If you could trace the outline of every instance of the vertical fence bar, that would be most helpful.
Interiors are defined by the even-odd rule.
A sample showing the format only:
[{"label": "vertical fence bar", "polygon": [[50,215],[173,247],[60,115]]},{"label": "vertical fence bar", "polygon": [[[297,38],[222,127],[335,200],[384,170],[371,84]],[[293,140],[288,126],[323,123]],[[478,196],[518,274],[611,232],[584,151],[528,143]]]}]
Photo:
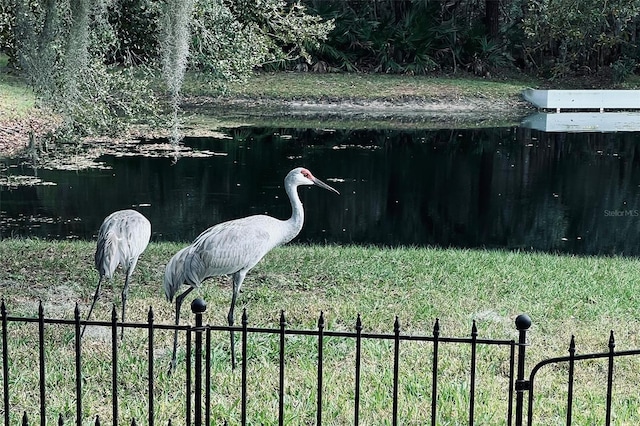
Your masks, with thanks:
[{"label": "vertical fence bar", "polygon": [[77,301],[76,303],[74,312],[75,328],[75,368],[76,390],[76,426],[82,426],[82,388],[81,365],[81,341],[80,318],[80,311]]},{"label": "vertical fence bar", "polygon": [[432,385],[431,408],[431,425],[436,426],[437,403],[437,393],[438,371],[438,361],[439,341],[440,327],[438,318],[437,317],[433,329],[433,335],[434,339],[433,346],[432,377]]},{"label": "vertical fence bar", "polygon": [[148,405],[149,409],[148,416],[148,425],[153,426],[154,422],[154,359],[153,355],[154,339],[154,314],[152,309],[150,306],[148,313],[148,382]]},{"label": "vertical fence bar", "polygon": [[195,316],[195,351],[194,349],[195,361],[194,367],[195,383],[194,382],[195,389],[195,417],[194,422],[195,426],[201,426],[202,424],[202,331],[202,314],[206,309],[206,303],[201,298],[195,298],[191,304],[191,309]]},{"label": "vertical fence bar", "polygon": [[[529,383],[526,382],[524,378],[526,347],[526,333],[531,325],[531,319],[525,314],[520,314],[515,321],[516,327],[519,332],[518,350],[517,376],[515,385],[516,395],[516,426],[522,426],[523,417],[524,391],[529,390]],[[532,404],[529,404],[528,419],[531,423],[531,417]]]},{"label": "vertical fence bar", "polygon": [[202,386],[202,336],[200,328],[202,324],[201,315],[196,311],[195,304],[198,299],[194,299],[191,305],[192,312],[195,313],[195,337],[194,358],[195,356],[194,365],[194,426],[202,426],[202,400],[201,402]]},{"label": "vertical fence bar", "polygon": [[111,323],[111,334],[112,356],[112,415],[113,419],[112,422],[113,426],[117,426],[119,421],[118,404],[118,348],[117,315],[115,303],[112,308]]},{"label": "vertical fence bar", "polygon": [[509,374],[509,380],[508,403],[507,422],[507,426],[512,426],[513,418],[513,404],[514,382],[515,360],[515,348],[516,346],[515,341],[511,340],[510,351]]},{"label": "vertical fence bar", "polygon": [[38,311],[38,324],[39,346],[39,353],[40,397],[40,422],[41,426],[46,426],[46,406],[45,391],[46,387],[45,370],[45,354],[44,347],[45,349],[44,332],[44,310],[42,302],[40,300]]},{"label": "vertical fence bar", "polygon": [[576,349],[575,342],[575,337],[573,334],[571,337],[569,348],[568,350],[570,359],[569,360],[568,382],[567,401],[567,410],[566,425],[570,426],[572,421],[572,408],[574,388],[574,381],[575,353]]},{"label": "vertical fence bar", "polygon": [[190,326],[186,331],[186,361],[185,359],[186,377],[186,423],[185,421],[186,426],[191,426],[192,422],[191,398],[192,386],[192,372],[191,368],[192,350],[192,330]]},{"label": "vertical fence bar", "polygon": [[247,333],[248,320],[247,311],[244,307],[242,318],[242,390],[241,413],[241,424],[244,426],[247,424]]},{"label": "vertical fence bar", "polygon": [[0,306],[0,313],[2,325],[2,352],[3,374],[3,387],[4,419],[4,426],[9,426],[9,417],[10,412],[9,405],[9,384],[8,361],[8,350],[7,327],[7,312],[4,298],[2,298]]},{"label": "vertical fence bar", "polygon": [[360,385],[361,363],[361,343],[362,325],[361,318],[360,314],[358,314],[355,327],[356,333],[356,345],[355,386],[354,411],[354,426],[359,426],[359,414],[360,392]]},{"label": "vertical fence bar", "polygon": [[278,422],[279,426],[284,426],[284,398],[285,376],[285,332],[286,322],[284,310],[281,310],[280,321],[280,331],[279,336],[280,340],[279,351],[279,403]]},{"label": "vertical fence bar", "polygon": [[321,310],[320,316],[318,322],[318,359],[317,382],[317,419],[316,426],[322,426],[322,400],[323,378],[323,342],[325,321],[324,314]]},{"label": "vertical fence bar", "polygon": [[205,378],[205,424],[210,426],[211,422],[211,415],[210,411],[211,401],[211,329],[208,325],[206,328],[206,362],[205,371],[206,369]]},{"label": "vertical fence bar", "polygon": [[476,320],[473,320],[472,326],[471,337],[471,356],[470,379],[470,388],[469,411],[469,425],[473,426],[474,422],[475,400],[476,365],[477,345],[477,340],[478,332],[477,327]]},{"label": "vertical fence bar", "polygon": [[614,333],[611,329],[610,336],[608,346],[609,347],[608,368],[608,373],[606,410],[606,414],[605,425],[607,426],[611,424],[612,396],[613,388],[612,390],[613,384],[614,358],[614,352],[615,346]]},{"label": "vertical fence bar", "polygon": [[393,379],[393,403],[392,422],[393,426],[397,426],[398,422],[398,412],[399,372],[399,364],[400,326],[400,322],[398,316],[396,316],[394,324],[394,356]]}]

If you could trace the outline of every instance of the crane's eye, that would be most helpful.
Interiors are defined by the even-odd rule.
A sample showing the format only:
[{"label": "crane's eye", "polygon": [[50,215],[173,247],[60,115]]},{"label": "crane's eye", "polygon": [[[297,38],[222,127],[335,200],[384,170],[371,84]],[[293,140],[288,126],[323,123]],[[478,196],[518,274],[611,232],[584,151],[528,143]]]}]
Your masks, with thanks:
[{"label": "crane's eye", "polygon": [[311,173],[307,170],[302,170],[301,172],[304,177],[308,179],[312,178],[311,177]]}]

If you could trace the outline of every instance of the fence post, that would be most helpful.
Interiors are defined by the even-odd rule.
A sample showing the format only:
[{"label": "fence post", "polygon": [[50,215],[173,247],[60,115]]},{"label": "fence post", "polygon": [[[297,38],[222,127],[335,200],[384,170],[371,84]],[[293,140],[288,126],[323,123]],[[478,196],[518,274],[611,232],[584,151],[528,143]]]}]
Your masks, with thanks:
[{"label": "fence post", "polygon": [[45,391],[46,387],[45,372],[45,357],[44,320],[44,308],[41,300],[40,299],[38,310],[38,324],[39,346],[39,364],[40,386],[40,422],[41,426],[46,426],[46,404]]},{"label": "fence post", "polygon": [[524,391],[529,390],[529,382],[524,379],[525,360],[526,348],[526,334],[532,323],[530,317],[525,314],[520,314],[515,321],[516,327],[519,331],[518,352],[517,375],[515,384],[516,398],[516,417],[515,426],[523,426],[523,413]]},{"label": "fence post", "polygon": [[321,310],[320,316],[318,322],[318,353],[317,376],[317,415],[316,426],[322,426],[322,402],[323,380],[323,347],[324,329],[325,323],[324,314]]},{"label": "fence post", "polygon": [[567,410],[566,425],[569,426],[571,425],[572,414],[574,379],[575,357],[576,347],[575,340],[575,336],[572,334],[568,351],[569,351],[569,365],[568,380],[567,403]]},{"label": "fence post", "polygon": [[280,370],[279,375],[279,409],[278,422],[279,426],[284,426],[284,408],[285,386],[285,332],[286,324],[285,311],[281,309],[280,322],[280,328],[279,361]]},{"label": "fence post", "polygon": [[398,401],[399,383],[398,385],[399,377],[399,357],[400,335],[401,327],[398,315],[396,316],[394,324],[394,355],[393,378],[393,392],[392,415],[392,426],[398,426]]},{"label": "fence post", "polygon": [[242,376],[241,404],[241,425],[246,426],[247,422],[247,352],[247,338],[248,334],[247,330],[248,326],[248,317],[246,308],[244,308],[241,322],[242,322],[242,369],[241,378]]},{"label": "fence post", "polygon": [[81,337],[82,339],[80,324],[81,326],[80,313],[78,303],[76,302],[74,313],[75,335],[75,367],[76,401],[76,426],[82,426],[82,379],[81,356]]},{"label": "fence post", "polygon": [[354,426],[359,426],[359,416],[360,394],[360,385],[361,363],[361,343],[362,339],[361,337],[363,328],[360,314],[358,314],[355,327],[356,331],[356,361],[355,380],[355,386],[354,409]]},{"label": "fence post", "polygon": [[7,312],[4,298],[2,298],[0,305],[0,314],[2,321],[2,351],[3,381],[3,392],[4,414],[4,426],[10,426],[9,403],[9,381],[8,360],[7,317]]},{"label": "fence post", "polygon": [[[201,298],[195,298],[191,304],[191,309],[195,316],[195,418],[194,422],[195,426],[202,426],[202,331],[202,315],[206,310],[206,303]],[[186,398],[190,398],[188,394]]]},{"label": "fence post", "polygon": [[[154,373],[154,358],[153,354],[154,340],[154,314],[152,309],[150,306],[147,317],[148,329],[148,399],[148,426],[153,426],[154,424]],[[122,334],[124,329],[124,323],[122,323]]]},{"label": "fence post", "polygon": [[609,347],[608,367],[607,382],[606,410],[605,425],[609,426],[611,423],[611,414],[612,394],[614,362],[614,356],[615,344],[614,333],[611,329],[610,335],[608,347]]}]

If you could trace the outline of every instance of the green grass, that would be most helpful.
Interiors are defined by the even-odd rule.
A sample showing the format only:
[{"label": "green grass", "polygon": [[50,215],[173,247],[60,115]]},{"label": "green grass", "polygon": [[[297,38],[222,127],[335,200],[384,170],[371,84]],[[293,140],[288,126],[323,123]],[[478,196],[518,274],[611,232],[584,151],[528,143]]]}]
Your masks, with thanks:
[{"label": "green grass", "polygon": [[[327,331],[353,330],[357,314],[361,313],[365,332],[392,333],[395,315],[399,317],[403,333],[431,335],[435,319],[439,317],[442,337],[469,337],[472,319],[477,321],[480,338],[517,339],[514,320],[519,313],[528,313],[533,321],[528,337],[527,373],[541,359],[566,355],[571,335],[575,335],[579,353],[606,352],[610,329],[616,332],[616,350],[640,348],[638,309],[640,302],[640,274],[637,259],[618,257],[584,257],[498,251],[419,248],[389,248],[289,245],[274,250],[248,274],[236,311],[237,324],[243,308],[248,310],[249,326],[278,327],[280,310],[285,309],[289,328],[315,329],[320,311],[324,311]],[[39,299],[43,301],[47,317],[72,318],[76,300],[85,316],[98,280],[92,266],[93,242],[51,242],[36,240],[4,240],[0,242],[0,288],[11,315],[35,316]],[[287,340],[286,424],[312,424],[315,420],[316,338],[290,335]],[[181,244],[152,243],[141,258],[134,276],[127,310],[128,320],[144,322],[152,306],[156,324],[173,322],[172,306],[164,300],[161,288],[164,265]],[[277,414],[277,336],[252,335],[248,341],[250,424],[274,424]],[[365,339],[363,343],[362,395],[361,424],[390,424],[392,363],[392,343]],[[329,337],[325,341],[324,418],[327,424],[350,424],[352,417],[354,342],[343,338]],[[408,342],[401,344],[400,416],[403,424],[424,424],[430,416],[431,344]],[[35,324],[10,324],[12,415],[18,416],[24,409],[35,420],[37,393]],[[48,418],[54,422],[59,412],[73,420],[73,333],[57,325],[46,329],[51,342],[47,349]],[[441,345],[438,424],[467,423],[469,346]],[[142,422],[146,417],[146,347],[144,330],[127,330],[120,348],[121,415],[129,424],[133,416]],[[505,424],[508,353],[503,348],[481,347],[479,352],[476,424]],[[86,422],[99,413],[102,425],[110,422],[110,343],[99,330],[89,330],[83,348]],[[227,333],[213,333],[213,415],[230,416],[230,424],[237,424],[240,408],[240,373],[230,369]],[[171,334],[159,331],[155,343],[157,420],[179,420],[184,396],[184,373],[166,376],[171,349]],[[577,369],[574,424],[603,423],[605,362],[589,361]],[[542,368],[536,380],[536,423],[541,424],[562,424],[565,415],[566,365]],[[616,360],[614,407],[614,424],[638,424],[640,401],[635,390],[640,359]],[[225,325],[230,295],[229,282],[215,278],[189,296],[202,297],[208,304],[204,322]],[[120,303],[122,275],[106,286],[94,313],[98,319],[109,320],[112,302]],[[193,322],[186,302],[183,308],[183,322]],[[178,357],[185,358],[183,342]]]},{"label": "green grass", "polygon": [[[382,100],[394,102],[400,102],[408,100],[430,100],[457,99],[461,97],[482,97],[500,99],[518,99],[522,90],[534,83],[534,79],[490,80],[468,77],[459,78],[374,74],[325,74],[283,72],[279,73],[256,73],[246,82],[230,84],[228,96],[235,97],[266,98],[282,100]],[[193,95],[206,95],[206,85],[202,83],[197,75],[192,74],[187,76],[185,84],[185,93]]]},{"label": "green grass", "polygon": [[4,55],[0,55],[0,120],[9,120],[25,118],[32,112],[35,104],[35,97],[32,91],[26,85],[23,81],[16,76],[8,72],[7,65],[8,58]]}]

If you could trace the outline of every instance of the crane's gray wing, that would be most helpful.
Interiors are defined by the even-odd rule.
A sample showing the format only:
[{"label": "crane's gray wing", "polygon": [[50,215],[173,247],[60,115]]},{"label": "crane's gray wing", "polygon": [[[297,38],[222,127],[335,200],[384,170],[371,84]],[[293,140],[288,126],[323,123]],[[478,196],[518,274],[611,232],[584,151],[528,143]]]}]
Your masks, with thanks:
[{"label": "crane's gray wing", "polygon": [[277,220],[266,216],[252,216],[245,218],[222,223],[203,232],[194,242],[185,259],[185,277],[188,283],[198,286],[204,279],[213,276],[231,274],[243,270],[248,270],[255,266],[266,253],[274,247],[273,231],[278,225]]}]

